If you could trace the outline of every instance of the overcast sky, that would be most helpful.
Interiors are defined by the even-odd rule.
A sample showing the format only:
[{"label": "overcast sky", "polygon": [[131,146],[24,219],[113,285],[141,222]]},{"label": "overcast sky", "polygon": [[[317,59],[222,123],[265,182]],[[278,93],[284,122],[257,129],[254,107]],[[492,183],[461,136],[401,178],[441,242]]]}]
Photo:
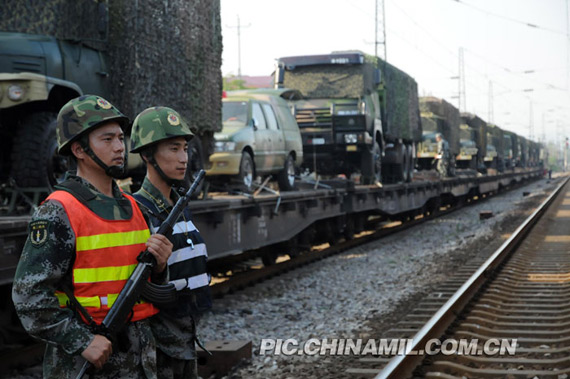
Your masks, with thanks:
[{"label": "overcast sky", "polygon": [[[570,95],[568,79],[568,0],[385,0],[386,40],[387,60],[416,79],[420,96],[431,95],[443,98],[458,107],[459,79],[459,49],[463,48],[466,110],[477,114],[486,120],[490,118],[503,129],[512,130],[528,138],[532,119],[534,140],[541,139],[544,133],[548,141],[570,135]],[[275,59],[282,56],[329,53],[336,50],[360,50],[373,55],[375,50],[375,0],[221,0],[221,12],[224,43],[222,74],[238,74],[238,44],[237,27],[239,15],[241,27],[241,75],[270,75],[274,68]],[[379,56],[384,56],[383,45],[378,45]],[[491,91],[493,96],[491,117],[489,103]],[[379,29],[378,39],[382,42],[382,30]]]}]

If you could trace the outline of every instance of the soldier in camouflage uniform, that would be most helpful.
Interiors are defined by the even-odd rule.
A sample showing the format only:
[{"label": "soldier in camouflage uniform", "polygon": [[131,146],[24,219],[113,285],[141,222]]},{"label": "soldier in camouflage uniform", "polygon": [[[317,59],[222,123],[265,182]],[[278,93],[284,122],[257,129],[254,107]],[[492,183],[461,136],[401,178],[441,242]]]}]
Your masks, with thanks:
[{"label": "soldier in camouflage uniform", "polygon": [[437,165],[436,169],[438,173],[441,177],[448,177],[449,175],[450,156],[451,156],[448,142],[443,138],[441,133],[436,133],[437,151]]},{"label": "soldier in camouflage uniform", "polygon": [[[165,236],[151,235],[145,219],[133,199],[121,192],[112,178],[122,173],[125,163],[125,149],[122,128],[129,126],[129,120],[112,105],[101,97],[85,95],[72,100],[62,107],[57,118],[57,135],[60,154],[69,156],[77,162],[77,175],[70,174],[35,212],[29,225],[29,232],[14,279],[12,297],[22,324],[31,335],[48,343],[42,367],[45,378],[75,378],[86,359],[96,368],[91,377],[141,378],[156,378],[156,344],[149,325],[149,317],[159,312],[151,303],[138,302],[133,309],[131,320],[117,336],[107,336],[98,327],[136,264],[136,257],[146,246],[158,261],[151,279],[157,283],[164,283],[168,275],[166,263],[173,246]],[[110,344],[115,337],[117,344]]]},{"label": "soldier in camouflage uniform", "polygon": [[[174,226],[172,235],[173,253],[168,262],[171,283],[176,285],[178,301],[163,310],[150,321],[158,346],[157,356],[159,378],[196,378],[197,374],[195,341],[199,342],[196,337],[196,322],[199,314],[212,306],[209,289],[209,277],[207,273],[207,250],[201,235],[192,222],[190,213],[187,208]],[[132,153],[140,153],[147,166],[147,174],[140,190],[133,195],[150,213],[153,229],[157,229],[168,215],[179,196],[175,189],[182,185],[188,161],[188,140],[192,139],[192,134],[183,118],[173,109],[165,107],[151,107],[140,113],[134,121],[131,137]]]}]

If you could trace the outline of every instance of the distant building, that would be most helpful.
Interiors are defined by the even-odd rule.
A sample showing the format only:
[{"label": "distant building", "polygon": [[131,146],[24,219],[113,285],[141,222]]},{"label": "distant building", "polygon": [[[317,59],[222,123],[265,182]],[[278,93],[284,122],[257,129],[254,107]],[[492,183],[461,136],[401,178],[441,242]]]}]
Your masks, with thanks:
[{"label": "distant building", "polygon": [[244,81],[244,86],[247,88],[272,88],[273,86],[273,76],[248,76],[242,75],[241,79]]}]

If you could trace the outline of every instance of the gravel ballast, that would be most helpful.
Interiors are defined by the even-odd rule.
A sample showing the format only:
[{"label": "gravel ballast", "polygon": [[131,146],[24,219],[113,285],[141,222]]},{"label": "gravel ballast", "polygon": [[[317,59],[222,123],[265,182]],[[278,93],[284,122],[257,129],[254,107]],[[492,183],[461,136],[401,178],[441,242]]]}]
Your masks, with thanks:
[{"label": "gravel ballast", "polygon": [[[230,373],[230,377],[256,378],[347,377],[345,370],[355,358],[326,355],[300,355],[290,356],[269,354],[259,355],[261,339],[295,339],[300,345],[309,339],[340,338],[382,338],[381,331],[389,329],[391,323],[433,287],[446,280],[453,271],[475,257],[482,255],[489,256],[522,222],[560,181],[539,180],[517,189],[490,198],[452,213],[391,236],[367,244],[293,271],[214,301],[213,309],[204,315],[198,327],[201,340],[251,340],[253,345],[252,361],[244,363]],[[492,211],[492,218],[480,220],[480,211]],[[529,196],[523,196],[523,192],[530,192]]]}]

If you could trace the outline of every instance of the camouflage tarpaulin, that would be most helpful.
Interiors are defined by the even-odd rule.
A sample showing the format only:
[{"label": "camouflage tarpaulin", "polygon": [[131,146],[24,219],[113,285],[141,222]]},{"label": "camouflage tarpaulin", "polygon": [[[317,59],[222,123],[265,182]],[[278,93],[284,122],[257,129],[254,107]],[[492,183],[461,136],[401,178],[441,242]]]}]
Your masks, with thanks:
[{"label": "camouflage tarpaulin", "polygon": [[[85,44],[95,48],[105,48],[102,38],[105,36],[99,32],[98,22],[99,2],[92,0],[4,0],[1,5],[2,13],[0,20],[0,30],[4,31],[53,36],[60,39],[75,40],[83,40]],[[98,44],[97,40],[101,40]]]},{"label": "camouflage tarpaulin", "polygon": [[[386,113],[383,118],[383,131],[387,140],[396,139],[402,139],[414,141],[420,141],[422,134],[422,128],[419,110],[419,105],[417,85],[416,81],[409,75],[388,63],[378,59],[378,65],[382,73],[385,93],[385,107]],[[367,61],[374,60],[373,57],[367,56]]]},{"label": "camouflage tarpaulin", "polygon": [[481,154],[483,158],[486,154],[487,140],[487,123],[476,115],[469,113],[461,113],[461,117],[462,121],[479,132],[477,134],[478,137],[476,143],[478,149]]},{"label": "camouflage tarpaulin", "polygon": [[[302,57],[280,58],[291,63],[293,58],[298,62],[296,66],[287,66],[284,72],[283,85],[287,88],[293,88],[298,90],[306,97],[310,99],[342,99],[349,98],[358,99],[365,95],[368,95],[378,90],[381,98],[382,108],[382,119],[384,138],[388,141],[393,141],[399,139],[420,142],[422,132],[419,114],[417,84],[413,78],[389,64],[378,60],[378,66],[375,57],[364,55],[364,64],[330,64],[329,62],[309,65],[305,63],[308,58]],[[374,75],[377,66],[380,70],[384,82],[377,88],[374,79]],[[356,53],[352,52],[334,52],[331,57],[336,53]]]},{"label": "camouflage tarpaulin", "polygon": [[452,105],[445,101],[445,100],[433,97],[422,97],[419,99],[420,105],[420,109],[423,119],[434,118],[441,120],[438,124],[438,132],[442,133],[444,137],[449,143],[450,151],[453,155],[457,155],[460,149],[459,138],[460,115],[458,110]]},{"label": "camouflage tarpaulin", "polygon": [[[116,0],[103,1],[89,0],[6,0],[2,5],[1,30],[54,36],[58,38],[74,40],[105,50],[108,56],[109,76],[111,94],[108,99],[132,119],[142,110],[153,105],[169,106],[180,112],[188,121],[192,130],[210,133],[221,129],[221,98],[222,88],[221,65],[222,39],[219,0],[197,0],[193,1],[177,0],[150,0],[144,1]],[[106,20],[99,14],[108,4],[108,36],[105,41],[105,27],[100,27],[101,20]]]}]

